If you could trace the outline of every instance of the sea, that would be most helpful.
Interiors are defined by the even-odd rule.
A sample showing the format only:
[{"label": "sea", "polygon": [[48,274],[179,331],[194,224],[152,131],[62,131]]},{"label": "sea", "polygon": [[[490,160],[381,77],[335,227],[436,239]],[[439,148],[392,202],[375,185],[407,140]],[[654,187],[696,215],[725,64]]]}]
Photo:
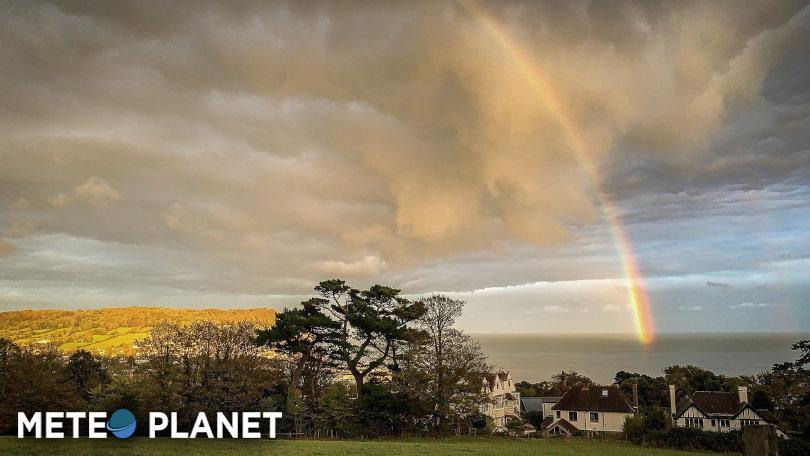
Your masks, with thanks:
[{"label": "sea", "polygon": [[611,384],[615,375],[620,370],[660,377],[664,368],[671,365],[694,365],[725,375],[755,374],[770,369],[773,364],[797,359],[797,353],[791,350],[791,345],[797,340],[810,338],[810,333],[689,333],[685,334],[659,334],[651,344],[643,344],[631,335],[556,335],[534,334],[472,334],[478,341],[494,367],[509,370],[516,381],[537,382],[547,380],[556,373],[575,371],[603,384]]}]

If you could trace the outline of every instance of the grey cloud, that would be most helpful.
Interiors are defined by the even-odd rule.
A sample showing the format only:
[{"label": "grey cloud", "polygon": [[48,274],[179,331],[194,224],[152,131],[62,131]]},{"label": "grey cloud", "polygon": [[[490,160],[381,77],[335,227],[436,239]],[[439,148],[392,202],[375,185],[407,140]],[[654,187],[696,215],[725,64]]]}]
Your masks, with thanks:
[{"label": "grey cloud", "polygon": [[732,287],[729,283],[721,282],[710,281],[706,281],[706,285],[711,288],[717,288],[723,290],[728,290]]},{"label": "grey cloud", "polygon": [[[503,47],[468,10],[451,3],[234,2],[230,3],[70,2],[12,2],[0,21],[0,192],[7,203],[0,215],[0,225],[20,250],[2,265],[7,287],[59,285],[102,290],[115,284],[137,294],[248,295],[303,293],[313,281],[335,274],[363,283],[382,279],[409,286],[409,291],[457,291],[546,280],[610,279],[619,272],[612,238],[594,202],[591,179],[571,150],[571,138]],[[721,218],[744,215],[745,182],[772,212],[806,208],[807,138],[806,66],[786,63],[802,52],[808,11],[801,2],[740,5],[716,2],[691,3],[513,2],[481,5],[535,60],[579,134],[596,171],[639,239],[686,235],[654,224],[711,215]],[[669,250],[648,271],[652,275],[719,269],[721,261],[698,255],[690,267]]]}]

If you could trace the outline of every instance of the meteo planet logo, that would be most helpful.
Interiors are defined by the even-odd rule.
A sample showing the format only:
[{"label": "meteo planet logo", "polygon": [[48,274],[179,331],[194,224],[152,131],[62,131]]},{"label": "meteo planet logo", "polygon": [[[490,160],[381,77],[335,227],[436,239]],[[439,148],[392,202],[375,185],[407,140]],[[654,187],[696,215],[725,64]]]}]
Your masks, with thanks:
[{"label": "meteo planet logo", "polygon": [[112,433],[115,436],[122,439],[132,436],[136,428],[136,420],[134,414],[127,409],[118,409],[110,417],[106,424],[106,429]]},{"label": "meteo planet logo", "polygon": [[[203,437],[211,439],[236,438],[257,439],[262,437],[264,427],[269,438],[276,438],[276,420],[282,418],[282,412],[267,412],[249,411],[227,413],[219,412],[208,414],[200,412],[194,420],[190,430],[181,430],[182,421],[178,419],[178,412],[149,412],[148,417],[147,434],[149,438],[164,436],[174,439],[190,439]],[[72,430],[72,438],[79,438],[85,436],[91,439],[108,438],[108,433],[112,433],[116,438],[125,439],[133,435],[137,426],[137,419],[130,410],[121,408],[115,411],[108,419],[106,412],[34,412],[29,415],[24,412],[18,412],[17,417],[18,438],[32,437],[37,438],[58,439],[65,438],[65,428]],[[209,421],[209,415],[214,416],[213,421]]]}]

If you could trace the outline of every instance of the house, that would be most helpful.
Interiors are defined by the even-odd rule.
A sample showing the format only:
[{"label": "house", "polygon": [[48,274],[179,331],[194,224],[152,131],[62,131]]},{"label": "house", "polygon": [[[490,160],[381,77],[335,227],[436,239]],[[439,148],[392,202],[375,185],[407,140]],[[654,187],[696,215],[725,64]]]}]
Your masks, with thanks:
[{"label": "house", "polygon": [[491,418],[496,427],[505,427],[509,419],[517,419],[520,414],[520,395],[516,390],[514,382],[509,371],[500,371],[496,373],[487,374],[483,380],[483,392],[488,396],[488,400],[481,405],[481,413]]},{"label": "house", "polygon": [[581,381],[568,390],[552,408],[554,412],[554,420],[546,430],[547,434],[556,435],[561,433],[569,435],[574,432],[595,433],[614,433],[621,432],[626,418],[634,415],[636,411],[635,407],[618,386],[601,386]]},{"label": "house", "polygon": [[560,400],[561,396],[551,396],[547,397],[520,397],[520,411],[522,415],[529,412],[541,412],[543,417],[552,417],[554,414],[552,407]]},{"label": "house", "polygon": [[[770,413],[766,410],[756,410],[748,402],[748,390],[745,386],[738,387],[737,392],[705,391],[697,391],[690,395],[686,395],[676,404],[675,385],[669,385],[670,406],[672,411],[673,426],[682,427],[691,427],[714,432],[727,432],[731,430],[738,430],[751,425],[771,424]],[[784,435],[781,431],[777,430],[777,434]]]}]

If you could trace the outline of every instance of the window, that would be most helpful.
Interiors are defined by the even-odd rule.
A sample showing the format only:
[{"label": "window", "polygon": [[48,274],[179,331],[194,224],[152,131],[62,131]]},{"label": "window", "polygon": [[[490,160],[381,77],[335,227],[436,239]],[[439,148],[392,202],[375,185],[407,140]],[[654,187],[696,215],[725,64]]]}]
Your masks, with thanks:
[{"label": "window", "polygon": [[741,422],[741,427],[757,425],[758,424],[758,420],[752,419],[742,419]]},{"label": "window", "polygon": [[556,417],[559,418],[560,418],[561,414],[562,413],[558,410],[557,412],[556,410]]},{"label": "window", "polygon": [[598,412],[590,412],[589,417],[590,422],[596,423],[599,422],[599,416]]},{"label": "window", "polygon": [[575,411],[570,411],[569,414],[569,421],[577,421],[578,417],[577,416],[577,412]]},{"label": "window", "polygon": [[711,422],[711,427],[715,427],[716,425],[716,423],[714,419],[712,419]]},{"label": "window", "polygon": [[719,420],[719,421],[721,429],[722,427],[726,427],[726,428],[730,426],[730,421],[726,419],[723,419]]},{"label": "window", "polygon": [[602,392],[602,397],[608,397],[608,391],[607,389],[603,389]]},{"label": "window", "polygon": [[699,418],[686,418],[686,425],[687,427],[698,428],[703,428],[704,426],[704,420]]}]

